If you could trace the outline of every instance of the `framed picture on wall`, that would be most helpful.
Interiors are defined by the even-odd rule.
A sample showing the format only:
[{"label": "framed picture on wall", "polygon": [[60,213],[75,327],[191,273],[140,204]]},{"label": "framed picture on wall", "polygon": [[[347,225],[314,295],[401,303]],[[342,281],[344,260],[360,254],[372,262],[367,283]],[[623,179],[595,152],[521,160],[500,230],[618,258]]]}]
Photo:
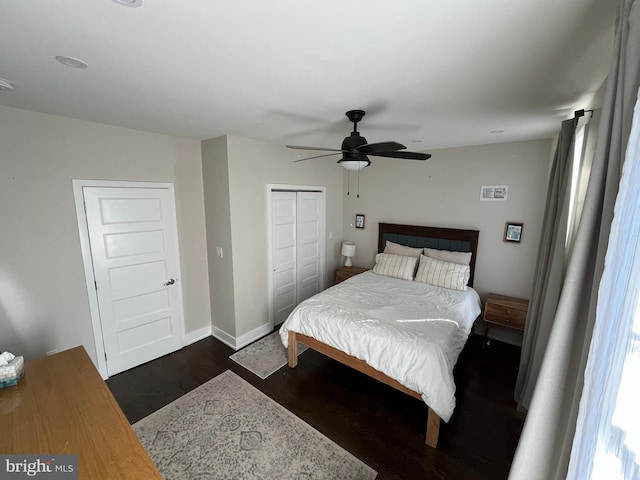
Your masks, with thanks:
[{"label": "framed picture on wall", "polygon": [[521,237],[523,228],[523,223],[507,222],[505,226],[504,239],[505,242],[513,242],[518,243],[521,241]]},{"label": "framed picture on wall", "polygon": [[355,225],[356,228],[364,229],[365,227],[365,215],[363,214],[356,214]]}]

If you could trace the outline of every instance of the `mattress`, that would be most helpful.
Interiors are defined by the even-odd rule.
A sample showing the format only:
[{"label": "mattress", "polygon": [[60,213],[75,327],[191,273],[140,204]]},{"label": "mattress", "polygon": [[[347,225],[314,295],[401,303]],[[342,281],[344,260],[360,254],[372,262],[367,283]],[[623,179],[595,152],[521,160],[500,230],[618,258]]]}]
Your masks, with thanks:
[{"label": "mattress", "polygon": [[469,335],[474,322],[481,310],[479,297],[476,291],[469,287],[462,291],[452,290],[417,282],[392,278],[369,271],[353,277],[304,301],[297,306],[280,328],[281,343],[288,347],[288,332],[292,331],[306,335],[364,361],[372,367],[420,394],[425,403],[445,422],[449,420],[455,408],[455,387],[453,369]]}]

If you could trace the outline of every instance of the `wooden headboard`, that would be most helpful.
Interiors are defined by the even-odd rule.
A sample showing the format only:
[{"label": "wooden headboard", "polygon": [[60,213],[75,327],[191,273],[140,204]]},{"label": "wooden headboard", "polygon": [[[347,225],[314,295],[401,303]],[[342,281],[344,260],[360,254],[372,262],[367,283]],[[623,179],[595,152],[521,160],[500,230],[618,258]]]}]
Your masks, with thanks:
[{"label": "wooden headboard", "polygon": [[472,253],[470,265],[470,276],[468,286],[473,286],[479,231],[421,226],[379,223],[378,253],[383,252],[387,241],[417,248],[429,248]]}]

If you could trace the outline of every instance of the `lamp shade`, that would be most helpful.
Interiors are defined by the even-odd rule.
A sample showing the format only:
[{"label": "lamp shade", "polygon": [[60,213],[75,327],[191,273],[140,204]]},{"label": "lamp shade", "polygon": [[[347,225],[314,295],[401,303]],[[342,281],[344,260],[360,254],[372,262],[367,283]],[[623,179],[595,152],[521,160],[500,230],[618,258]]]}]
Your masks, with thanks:
[{"label": "lamp shade", "polygon": [[351,257],[355,256],[356,248],[356,243],[349,241],[345,241],[342,243],[341,254],[346,257],[345,262],[345,266],[352,266]]}]

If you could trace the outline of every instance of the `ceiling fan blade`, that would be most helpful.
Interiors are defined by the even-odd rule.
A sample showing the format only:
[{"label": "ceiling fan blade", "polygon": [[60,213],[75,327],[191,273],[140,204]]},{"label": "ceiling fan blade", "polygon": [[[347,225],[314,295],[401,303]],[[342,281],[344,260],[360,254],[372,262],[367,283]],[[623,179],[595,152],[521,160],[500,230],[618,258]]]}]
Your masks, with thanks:
[{"label": "ceiling fan blade", "polygon": [[330,151],[338,152],[342,152],[342,149],[329,148],[317,147],[304,146],[292,145],[286,145],[287,148],[296,149],[309,150]]},{"label": "ceiling fan blade", "polygon": [[368,153],[368,155],[382,157],[397,158],[415,160],[428,160],[431,156],[430,154],[413,152],[403,151],[396,151],[394,152],[388,152]]},{"label": "ceiling fan blade", "polygon": [[341,150],[340,152],[314,156],[300,159],[294,160],[294,163],[308,160],[313,159],[325,157],[338,155],[342,153]]},{"label": "ceiling fan blade", "polygon": [[391,141],[383,142],[371,143],[358,146],[357,149],[360,152],[366,154],[374,154],[377,152],[390,152],[405,149],[405,146],[397,142]]}]

